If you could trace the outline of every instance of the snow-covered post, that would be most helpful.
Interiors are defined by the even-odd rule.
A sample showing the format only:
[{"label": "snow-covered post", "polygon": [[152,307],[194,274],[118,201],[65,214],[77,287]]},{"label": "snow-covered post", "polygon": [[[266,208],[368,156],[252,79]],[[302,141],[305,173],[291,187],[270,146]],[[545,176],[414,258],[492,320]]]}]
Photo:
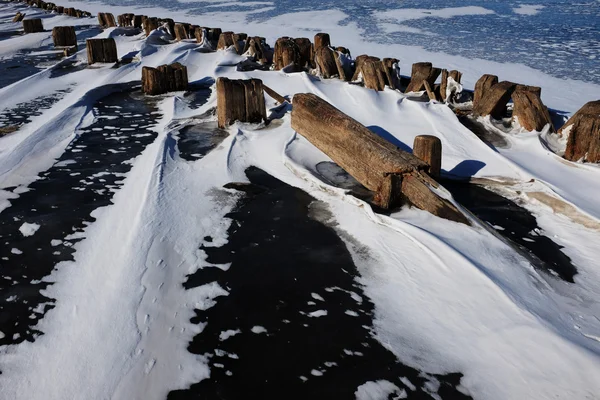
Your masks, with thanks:
[{"label": "snow-covered post", "polygon": [[440,140],[438,137],[430,135],[420,135],[415,137],[413,144],[413,155],[414,155],[425,162],[429,165],[429,175],[436,179],[440,177],[442,156],[442,145]]},{"label": "snow-covered post", "polygon": [[145,18],[143,21],[143,26],[145,33],[146,36],[149,36],[151,32],[157,29],[158,29],[158,18],[154,17],[149,17],[151,18]]},{"label": "snow-covered post", "polygon": [[559,135],[568,135],[566,151],[563,158],[574,161],[600,162],[600,100],[587,102],[583,107],[572,116],[559,131]]},{"label": "snow-covered post", "polygon": [[440,101],[445,102],[447,98],[447,93],[448,81],[451,77],[455,82],[460,83],[461,81],[462,73],[456,70],[449,71],[445,69],[442,70],[442,75],[440,87]]},{"label": "snow-covered post", "polygon": [[24,31],[26,34],[31,33],[43,32],[44,30],[43,26],[42,21],[39,17],[35,19],[27,19],[22,21]]},{"label": "snow-covered post", "polygon": [[255,123],[266,121],[266,109],[262,81],[258,79],[240,80],[231,80],[227,78],[217,78],[217,104],[218,126],[221,128],[225,128],[236,121]]}]

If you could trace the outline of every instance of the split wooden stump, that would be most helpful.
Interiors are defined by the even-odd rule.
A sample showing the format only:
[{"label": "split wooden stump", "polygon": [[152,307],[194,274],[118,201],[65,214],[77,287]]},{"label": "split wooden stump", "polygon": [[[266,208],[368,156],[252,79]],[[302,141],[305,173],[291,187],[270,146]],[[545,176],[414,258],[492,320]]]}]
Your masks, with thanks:
[{"label": "split wooden stump", "polygon": [[[496,119],[500,119],[504,117],[506,113],[506,107],[517,85],[516,83],[505,81],[497,83],[497,77],[488,75],[484,75],[476,84],[473,106],[473,114],[477,116],[483,116],[490,115]],[[483,93],[477,93],[478,87]]]},{"label": "split wooden stump", "polygon": [[565,124],[558,132],[561,135],[568,135],[566,151],[563,158],[573,161],[584,161],[596,163],[600,162],[600,100],[587,103],[568,120]]},{"label": "split wooden stump", "polygon": [[413,155],[427,163],[429,167],[428,173],[432,177],[436,179],[440,178],[442,155],[442,146],[441,141],[438,137],[430,135],[420,135],[415,137],[413,144]]},{"label": "split wooden stump", "polygon": [[22,20],[23,26],[24,31],[26,34],[31,33],[43,32],[44,30],[42,22],[42,20],[38,18],[34,19],[26,19]]},{"label": "split wooden stump", "polygon": [[554,127],[548,110],[541,101],[541,88],[532,86],[518,85],[512,95],[512,99],[514,104],[512,117],[513,121],[517,120],[522,127],[529,131],[541,131],[546,125],[550,125],[550,131],[554,132]]},{"label": "split wooden stump", "polygon": [[424,83],[425,81],[429,83],[431,87],[434,87],[435,81],[442,71],[440,68],[433,67],[431,63],[427,62],[420,62],[412,64],[411,78],[410,82],[405,91],[406,93],[411,92],[417,92],[425,89]]},{"label": "split wooden stump", "polygon": [[76,32],[74,26],[59,26],[53,28],[52,33],[53,42],[55,47],[77,46]]},{"label": "split wooden stump", "polygon": [[114,63],[118,61],[117,49],[115,41],[112,37],[107,39],[87,39],[86,44],[87,50],[88,64],[98,63]]},{"label": "split wooden stump", "polygon": [[441,83],[439,89],[439,100],[443,102],[447,101],[452,95],[452,93],[448,93],[448,83],[450,79],[457,83],[461,83],[462,74],[460,71],[454,70],[449,71],[443,68],[442,73]]},{"label": "split wooden stump", "polygon": [[262,81],[258,79],[240,80],[231,80],[227,78],[217,78],[217,104],[218,126],[221,128],[225,128],[236,121],[255,123],[267,120],[265,102]]},{"label": "split wooden stump", "polygon": [[27,15],[18,11],[12,20],[12,22],[21,22],[24,18]]},{"label": "split wooden stump", "polygon": [[405,200],[418,207],[440,217],[468,224],[468,220],[451,202],[438,196],[432,189],[440,186],[424,172],[429,166],[414,155],[401,150],[372,132],[364,126],[314,94],[297,94],[294,96],[291,120],[292,128],[307,139],[368,189],[375,192],[374,202],[377,206],[387,209],[399,205]]},{"label": "split wooden stump", "polygon": [[156,68],[148,67],[142,67],[142,91],[147,94],[152,95],[157,95],[175,91],[180,91],[187,90],[188,86],[188,81],[187,68],[183,65],[179,63],[174,63],[170,65],[162,65]]},{"label": "split wooden stump", "polygon": [[101,27],[106,28],[115,27],[117,26],[115,20],[114,15],[111,13],[98,13],[98,20]]}]

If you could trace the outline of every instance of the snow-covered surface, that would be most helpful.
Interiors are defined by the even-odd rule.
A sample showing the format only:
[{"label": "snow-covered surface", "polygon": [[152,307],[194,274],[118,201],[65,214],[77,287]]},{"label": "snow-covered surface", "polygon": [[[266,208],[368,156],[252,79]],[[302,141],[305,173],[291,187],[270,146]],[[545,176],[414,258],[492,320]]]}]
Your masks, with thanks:
[{"label": "snow-covered surface", "polygon": [[[133,63],[116,68],[106,65],[83,69],[50,80],[52,67],[0,90],[0,111],[69,85],[73,90],[15,133],[0,139],[0,188],[27,187],[55,162],[79,131],[93,122],[92,104],[114,90],[113,84],[139,81],[142,67],[179,61],[187,66],[190,82],[223,76],[234,78],[259,78],[283,96],[313,92],[401,147],[410,147],[416,134],[434,134],[443,141],[443,173],[500,182],[513,195],[525,200],[545,231],[552,234],[579,268],[573,285],[534,269],[530,262],[478,221],[470,227],[440,219],[420,210],[404,208],[388,216],[374,213],[368,204],[321,180],[315,165],[330,159],[291,128],[289,113],[267,128],[237,123],[228,129],[229,137],[204,157],[191,163],[180,158],[172,122],[199,116],[217,105],[214,93],[200,109],[189,109],[177,93],[160,101],[161,120],[154,129],[158,137],[136,158],[109,206],[94,210],[95,221],[85,228],[84,239],[75,244],[74,261],[59,263],[45,281],[54,283],[43,292],[57,303],[35,327],[44,333],[34,341],[0,347],[0,396],[4,399],[130,398],[161,399],[170,391],[210,378],[207,358],[188,352],[187,345],[206,326],[189,322],[195,309],[207,310],[229,291],[215,282],[185,291],[182,284],[190,273],[212,266],[199,246],[208,235],[215,247],[226,243],[230,220],[224,216],[233,208],[239,192],[222,188],[228,182],[246,182],[245,169],[253,165],[325,203],[359,270],[364,291],[375,306],[373,335],[403,363],[433,375],[461,371],[461,385],[476,399],[596,398],[600,390],[600,272],[596,263],[600,250],[600,168],[564,161],[544,146],[541,133],[499,133],[510,145],[493,150],[462,125],[447,105],[414,101],[395,91],[377,92],[336,80],[323,81],[304,73],[236,72],[235,64],[243,58],[229,51],[202,53],[194,42],[164,44],[157,30],[147,40],[143,35],[123,36],[119,28],[106,30],[98,37],[115,37],[120,55],[131,53],[136,57]],[[403,46],[367,45],[347,27],[330,30],[334,44],[341,40],[356,54],[392,55],[404,52],[403,66],[426,58],[439,66],[463,70],[465,87],[471,87],[482,72],[499,73],[502,78],[542,86],[546,103],[572,112],[599,93],[599,85],[553,78],[525,67],[442,56]],[[306,12],[300,15],[279,17],[285,28],[275,21],[245,25],[247,33],[265,35],[271,44],[276,36],[306,34],[321,27],[324,20],[343,20],[343,12]],[[355,387],[357,399],[383,398],[390,393],[402,398],[407,392],[382,379]],[[48,39],[49,32],[1,41],[2,58]],[[229,11],[210,23],[225,28],[240,28],[243,17]],[[538,199],[552,198],[571,208],[570,216],[556,212]],[[320,295],[313,293],[318,309],[309,314],[316,319],[327,317],[326,303]],[[0,208],[5,209],[18,194],[3,189]],[[247,333],[233,328],[220,334],[222,342]],[[71,5],[95,12],[105,6],[72,1]],[[45,18],[46,27],[65,24],[63,15]],[[258,324],[250,331],[262,337],[271,334]],[[34,234],[33,226],[24,223],[23,234]],[[161,10],[147,9],[143,13],[165,16]],[[85,50],[72,57],[85,63]],[[173,13],[174,19],[193,20],[189,16]],[[115,15],[131,7],[113,7]],[[316,368],[311,374],[326,380]],[[267,97],[269,108],[276,103]]]}]

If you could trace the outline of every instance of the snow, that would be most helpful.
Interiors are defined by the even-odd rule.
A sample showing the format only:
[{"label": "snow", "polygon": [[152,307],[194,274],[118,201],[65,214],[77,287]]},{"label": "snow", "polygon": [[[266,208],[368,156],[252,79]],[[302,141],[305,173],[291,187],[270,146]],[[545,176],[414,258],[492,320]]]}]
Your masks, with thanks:
[{"label": "snow", "polygon": [[520,15],[534,15],[539,14],[542,9],[546,6],[542,5],[520,4],[517,8],[513,8],[513,12]]},{"label": "snow", "polygon": [[[228,217],[240,193],[222,188],[227,182],[246,182],[245,169],[253,165],[325,203],[357,266],[367,299],[351,291],[346,294],[359,303],[369,300],[375,305],[373,335],[403,363],[431,374],[463,372],[461,383],[475,398],[493,399],[591,398],[600,392],[600,321],[600,273],[595,262],[600,251],[599,167],[566,162],[543,145],[548,132],[524,133],[497,131],[511,145],[493,150],[461,125],[449,108],[436,102],[420,103],[394,91],[376,92],[335,80],[321,81],[307,75],[268,71],[238,72],[233,65],[242,58],[229,52],[199,53],[191,42],[159,46],[157,32],[149,38],[119,36],[119,30],[108,29],[101,36],[114,36],[121,54],[135,52],[140,60],[117,68],[87,68],[52,80],[49,69],[0,90],[0,110],[71,84],[74,90],[16,133],[0,139],[0,188],[27,186],[53,165],[82,128],[93,123],[92,104],[117,89],[114,84],[140,80],[141,68],[178,60],[188,66],[191,82],[209,77],[259,78],[283,96],[301,92],[316,93],[367,126],[386,133],[396,143],[409,149],[416,134],[431,133],[443,140],[443,172],[503,184],[511,197],[522,200],[580,269],[574,284],[558,281],[534,269],[528,260],[476,220],[472,227],[441,220],[419,210],[405,208],[389,215],[375,214],[368,204],[321,180],[315,165],[330,159],[291,128],[289,113],[264,130],[245,124],[233,124],[226,139],[205,157],[190,163],[180,158],[176,147],[177,131],[170,123],[201,115],[216,105],[214,93],[202,108],[192,111],[176,97],[166,96],[160,105],[162,116],[155,141],[134,159],[110,205],[91,214],[95,221],[71,237],[83,239],[73,245],[75,259],[57,264],[45,294],[57,301],[35,328],[45,333],[32,342],[0,347],[0,383],[5,399],[74,399],[84,393],[91,398],[165,398],[169,390],[182,389],[211,376],[207,358],[188,352],[188,344],[206,325],[190,323],[196,309],[207,310],[229,291],[215,282],[185,291],[182,284],[190,274],[201,268],[229,268],[211,264],[199,246],[208,235],[216,248],[227,242]],[[501,78],[543,86],[545,103],[571,112],[598,94],[598,85],[557,79],[526,67],[431,53],[406,46],[366,44],[351,23],[331,30],[333,40],[343,38],[355,55],[365,52],[375,55],[405,54],[403,68],[423,59],[465,72],[464,86],[470,89],[481,74],[499,72]],[[343,21],[347,15],[339,9],[281,16],[247,24],[247,32],[266,35],[270,43],[281,34],[305,36],[327,23]],[[489,13],[485,8],[462,7],[437,10],[414,10],[384,14],[382,18],[399,20]],[[356,387],[357,399],[373,399],[406,396],[406,390],[382,379]],[[2,56],[49,38],[48,32],[22,40],[3,40]],[[227,12],[211,23],[227,28],[246,24],[246,13]],[[543,203],[538,192],[557,200],[573,213],[568,216]],[[108,11],[102,4],[72,3],[77,8]],[[0,196],[4,208],[18,195],[4,190]],[[242,332],[232,328],[218,334],[222,342]],[[34,234],[39,225],[23,223],[22,234]],[[307,312],[308,317],[327,318],[327,309]],[[63,16],[53,16],[47,26],[65,24]],[[265,327],[257,325],[250,330],[256,334],[268,333]],[[173,12],[172,18],[191,21],[192,17]],[[417,388],[405,378],[400,378],[409,391]],[[148,9],[146,14],[167,15],[159,9]],[[110,7],[114,15],[131,7]],[[346,349],[348,356],[361,356],[362,352]],[[310,293],[313,300],[325,301],[319,293]],[[64,238],[54,238],[50,243],[57,247]],[[85,52],[75,56],[85,62]],[[313,377],[324,373],[313,368]],[[12,255],[23,251],[12,247]]]},{"label": "snow", "polygon": [[23,236],[32,236],[40,228],[40,224],[30,223],[23,223],[19,229]]}]

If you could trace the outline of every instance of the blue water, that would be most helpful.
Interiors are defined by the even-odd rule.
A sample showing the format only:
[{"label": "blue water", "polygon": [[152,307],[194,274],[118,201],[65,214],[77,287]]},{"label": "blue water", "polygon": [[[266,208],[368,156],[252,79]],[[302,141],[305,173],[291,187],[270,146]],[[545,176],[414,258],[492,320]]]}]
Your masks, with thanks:
[{"label": "blue water", "polygon": [[[546,0],[523,2],[500,0],[448,0],[443,2],[432,0],[409,0],[403,1],[365,0],[272,0],[273,10],[248,15],[248,21],[264,21],[275,16],[296,11],[339,9],[349,16],[342,24],[353,22],[366,31],[366,38],[370,41],[421,46],[429,50],[502,62],[519,63],[538,69],[558,78],[571,78],[600,84],[600,0]],[[398,23],[394,21],[383,21],[375,17],[375,13],[402,8],[434,9],[465,6],[478,6],[495,12],[489,15],[458,16],[446,19],[432,17],[402,22],[403,26],[419,29],[425,33],[410,33],[404,32],[386,33],[380,22]],[[184,9],[194,14],[217,11],[248,11],[262,9],[269,6],[264,4],[250,6],[228,5],[216,7],[214,2],[179,3],[175,0],[131,0],[134,4],[153,5],[180,10]],[[512,10],[520,4],[539,5],[545,6],[535,15],[519,15]],[[112,4],[122,5],[122,0],[104,0]],[[239,0],[240,4],[254,0]]]}]

